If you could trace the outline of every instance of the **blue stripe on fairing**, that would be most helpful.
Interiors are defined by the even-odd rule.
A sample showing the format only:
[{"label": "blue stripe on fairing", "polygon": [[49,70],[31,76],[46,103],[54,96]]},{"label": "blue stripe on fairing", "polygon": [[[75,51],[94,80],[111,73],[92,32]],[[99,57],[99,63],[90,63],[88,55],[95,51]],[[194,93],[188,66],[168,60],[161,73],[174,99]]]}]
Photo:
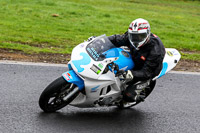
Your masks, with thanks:
[{"label": "blue stripe on fairing", "polygon": [[72,62],[76,68],[78,72],[80,72],[84,71],[84,68],[81,67],[81,65],[88,65],[91,61],[91,59],[87,53],[80,53],[80,56],[84,57],[83,58],[79,60],[72,60]]},{"label": "blue stripe on fairing", "polygon": [[168,67],[168,63],[166,62],[164,62],[163,65],[162,71],[161,72],[158,78],[159,78],[164,75],[165,75]]},{"label": "blue stripe on fairing", "polygon": [[96,92],[98,87],[101,85],[99,85],[91,89],[91,92]]}]

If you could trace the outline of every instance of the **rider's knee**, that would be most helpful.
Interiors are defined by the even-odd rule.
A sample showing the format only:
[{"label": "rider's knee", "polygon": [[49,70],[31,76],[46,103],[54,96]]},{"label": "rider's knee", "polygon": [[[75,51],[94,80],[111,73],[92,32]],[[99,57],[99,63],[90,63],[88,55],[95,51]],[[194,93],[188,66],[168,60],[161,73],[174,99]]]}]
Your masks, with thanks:
[{"label": "rider's knee", "polygon": [[135,101],[135,97],[137,94],[133,88],[129,89],[131,88],[127,89],[123,92],[123,99],[128,102],[134,102]]}]

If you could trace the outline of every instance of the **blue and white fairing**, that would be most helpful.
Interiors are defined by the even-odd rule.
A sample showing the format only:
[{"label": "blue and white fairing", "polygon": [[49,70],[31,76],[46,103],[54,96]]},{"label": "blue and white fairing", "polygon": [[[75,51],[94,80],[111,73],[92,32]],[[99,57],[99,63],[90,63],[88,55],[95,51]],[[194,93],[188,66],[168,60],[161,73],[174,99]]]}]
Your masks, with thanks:
[{"label": "blue and white fairing", "polygon": [[[119,69],[128,70],[133,69],[134,65],[134,64],[131,57],[129,53],[123,49],[115,47],[105,35],[96,38],[91,41],[82,43],[75,47],[72,52],[70,64],[71,64],[73,70],[81,76],[84,77],[88,78],[101,80],[100,76],[101,76],[105,68],[109,63],[106,59],[113,59],[114,63],[118,64],[119,68]],[[109,80],[109,76],[107,77],[108,79],[106,80]]]}]

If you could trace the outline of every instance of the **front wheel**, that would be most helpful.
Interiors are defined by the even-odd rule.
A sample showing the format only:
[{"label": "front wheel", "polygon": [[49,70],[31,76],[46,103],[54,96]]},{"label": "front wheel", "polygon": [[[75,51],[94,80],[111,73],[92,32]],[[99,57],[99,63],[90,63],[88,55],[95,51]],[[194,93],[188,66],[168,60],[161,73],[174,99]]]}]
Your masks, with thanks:
[{"label": "front wheel", "polygon": [[[41,109],[45,112],[54,112],[64,107],[74,100],[77,96],[79,93],[79,92],[76,85],[72,84],[73,83],[69,83],[62,77],[60,77],[54,81],[49,85],[48,85],[42,93],[39,99],[39,105]],[[73,91],[76,89],[77,89],[77,91]],[[64,97],[68,97],[67,99]],[[66,100],[63,100],[64,99]]]}]

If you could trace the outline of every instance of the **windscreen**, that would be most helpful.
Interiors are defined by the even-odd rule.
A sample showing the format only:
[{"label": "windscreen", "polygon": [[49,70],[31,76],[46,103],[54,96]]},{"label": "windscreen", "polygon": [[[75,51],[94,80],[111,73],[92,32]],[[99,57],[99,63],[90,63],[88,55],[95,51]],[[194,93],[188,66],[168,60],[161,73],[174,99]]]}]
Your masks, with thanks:
[{"label": "windscreen", "polygon": [[86,48],[87,51],[90,56],[96,61],[101,61],[105,59],[105,55],[104,53],[108,50],[116,47],[112,44],[112,43],[108,38],[107,36],[103,35],[101,36],[96,38],[95,40],[88,44],[88,46]]}]

